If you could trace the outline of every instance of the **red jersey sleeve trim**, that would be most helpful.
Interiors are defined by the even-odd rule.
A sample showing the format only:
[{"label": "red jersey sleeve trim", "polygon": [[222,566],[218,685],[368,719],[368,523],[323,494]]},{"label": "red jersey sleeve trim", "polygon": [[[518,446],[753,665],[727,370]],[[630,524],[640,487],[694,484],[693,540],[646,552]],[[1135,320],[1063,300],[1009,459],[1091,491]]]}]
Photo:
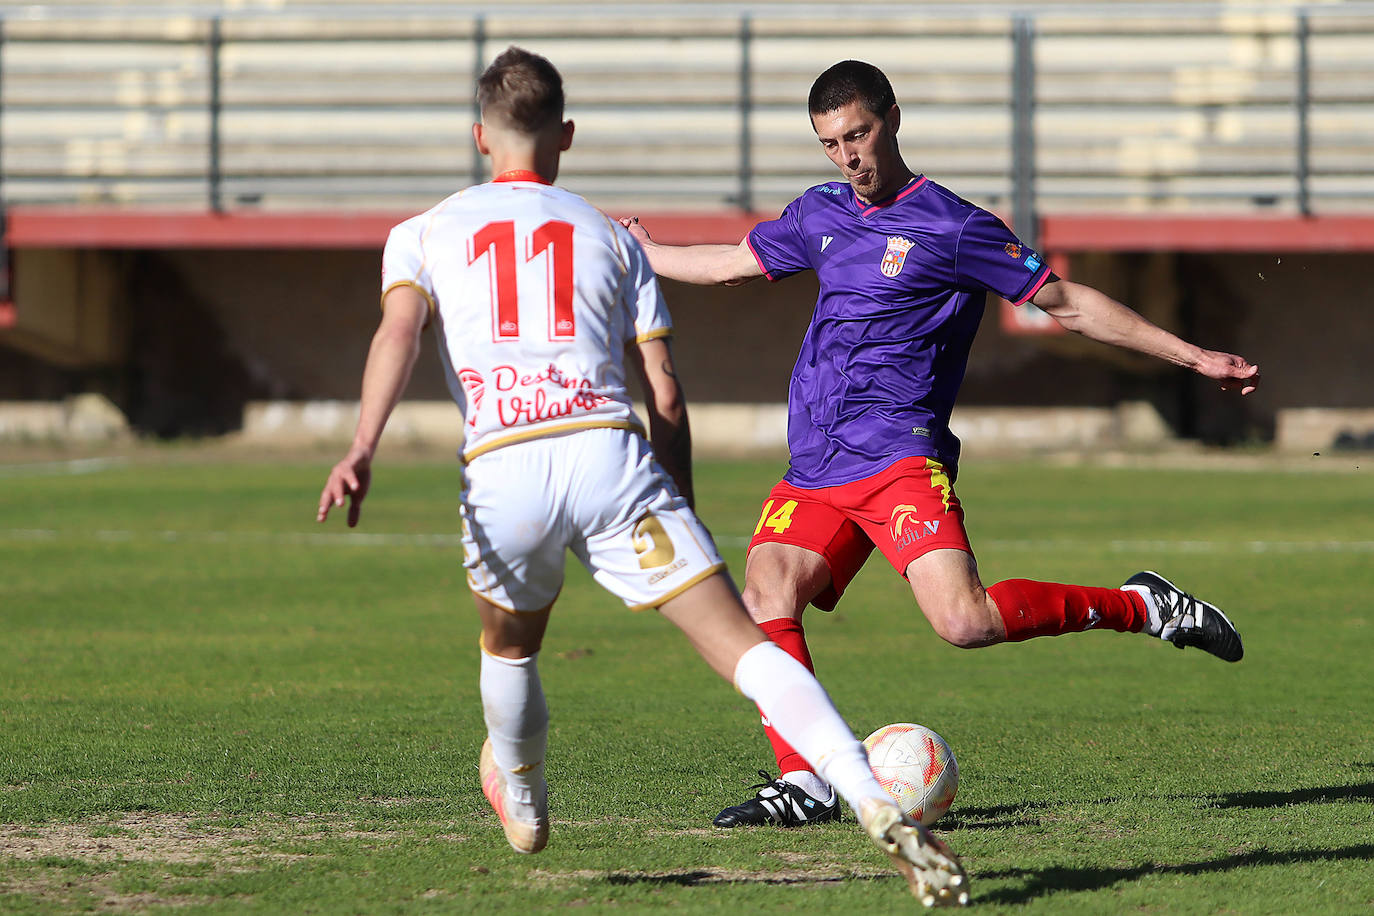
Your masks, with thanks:
[{"label": "red jersey sleeve trim", "polygon": [[1030,300],[1043,286],[1048,280],[1052,274],[1051,269],[1047,265],[1025,294],[1013,303],[1014,306],[1018,306]]},{"label": "red jersey sleeve trim", "polygon": [[752,255],[753,255],[764,277],[771,282],[776,282],[778,278],[773,275],[767,268],[758,252],[755,248],[752,241],[752,232],[746,236],[746,242]]}]

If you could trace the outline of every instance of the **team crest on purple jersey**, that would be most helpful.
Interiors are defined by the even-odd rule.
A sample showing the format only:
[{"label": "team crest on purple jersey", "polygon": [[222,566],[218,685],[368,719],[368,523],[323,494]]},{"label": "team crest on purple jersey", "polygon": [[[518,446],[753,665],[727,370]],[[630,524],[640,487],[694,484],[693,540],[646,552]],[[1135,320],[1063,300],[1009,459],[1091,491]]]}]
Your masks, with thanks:
[{"label": "team crest on purple jersey", "polygon": [[899,236],[888,236],[887,241],[887,247],[881,262],[881,272],[888,277],[895,277],[899,275],[903,268],[908,251],[913,247],[914,242]]}]

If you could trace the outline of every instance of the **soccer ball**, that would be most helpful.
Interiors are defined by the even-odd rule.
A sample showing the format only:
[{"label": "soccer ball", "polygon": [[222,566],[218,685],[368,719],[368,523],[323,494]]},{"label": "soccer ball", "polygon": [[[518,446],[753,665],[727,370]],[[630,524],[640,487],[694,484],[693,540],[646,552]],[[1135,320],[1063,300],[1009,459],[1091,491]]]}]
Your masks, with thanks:
[{"label": "soccer ball", "polygon": [[937,733],[921,725],[910,723],[895,723],[878,728],[862,742],[869,756],[870,766],[877,780],[893,797],[904,812],[929,827],[948,811],[955,798],[958,782],[958,768],[952,749]]}]

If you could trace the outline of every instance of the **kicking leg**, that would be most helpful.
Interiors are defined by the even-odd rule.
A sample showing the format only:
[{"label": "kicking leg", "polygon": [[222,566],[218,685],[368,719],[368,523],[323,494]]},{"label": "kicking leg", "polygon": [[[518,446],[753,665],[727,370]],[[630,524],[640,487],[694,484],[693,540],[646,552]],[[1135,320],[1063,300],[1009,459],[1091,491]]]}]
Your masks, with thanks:
[{"label": "kicking leg", "polygon": [[979,578],[976,561],[970,553],[955,549],[937,549],[917,557],[907,566],[907,576],[918,604],[940,637],[961,648],[975,648],[1005,642],[1097,629],[1139,632],[1147,627],[1147,603],[1131,590],[1040,582],[1026,579],[1004,580],[985,589]]},{"label": "kicking leg", "polygon": [[480,685],[488,737],[482,748],[479,768],[483,791],[499,817],[511,848],[522,853],[536,853],[547,845],[549,826],[544,761],[547,742],[548,712],[537,668],[537,656],[547,624],[550,608],[528,613],[509,612],[474,594],[483,626]]},{"label": "kicking leg", "polygon": [[1097,629],[1146,633],[1182,647],[1196,646],[1229,662],[1240,661],[1244,648],[1235,626],[1220,609],[1185,592],[1157,573],[1144,572],[1134,575],[1119,589],[1042,582],[1024,579],[1005,580],[983,589],[973,556],[961,550],[941,549],[922,555],[910,563],[906,573],[918,603],[938,634],[955,646],[970,648]]},{"label": "kicking leg", "polygon": [[918,822],[903,814],[874,778],[863,749],[812,674],[764,636],[748,618],[727,576],[715,575],[666,602],[659,610],[685,633],[712,668],[735,684],[742,694],[755,701],[774,727],[848,802],[874,842],[894,860],[915,895],[927,906],[967,903],[966,876],[956,857]]}]

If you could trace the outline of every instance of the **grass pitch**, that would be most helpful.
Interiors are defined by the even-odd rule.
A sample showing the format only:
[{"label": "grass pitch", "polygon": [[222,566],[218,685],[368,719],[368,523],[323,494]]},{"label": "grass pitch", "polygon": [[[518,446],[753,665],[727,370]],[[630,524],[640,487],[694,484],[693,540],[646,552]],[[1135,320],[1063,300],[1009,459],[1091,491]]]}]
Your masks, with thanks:
[{"label": "grass pitch", "polygon": [[[572,567],[540,663],[551,711],[552,844],[533,858],[512,854],[478,790],[477,622],[466,593],[456,534],[457,466],[381,461],[359,533],[313,523],[314,504],[331,459],[304,463],[185,460],[176,452],[119,463],[0,467],[0,912],[525,913],[577,905],[587,912],[895,912],[920,909],[852,821],[799,830],[714,830],[708,822],[772,764],[752,707],[709,672],[656,613],[631,614]],[[919,720],[945,735],[959,758],[962,786],[953,810],[938,827],[967,864],[980,913],[1354,913],[1374,908],[1374,614],[1374,467],[1340,472],[1124,469],[1039,463],[969,463],[958,484],[985,579],[1024,577],[1113,585],[1140,568],[1155,568],[1229,611],[1247,640],[1239,666],[1136,636],[1096,632],[967,652],[941,644],[915,609],[902,580],[875,558],[834,614],[807,617],[818,672],[859,736],[888,721]],[[782,468],[768,463],[703,463],[698,471],[699,508],[736,572],[762,497]]]}]

